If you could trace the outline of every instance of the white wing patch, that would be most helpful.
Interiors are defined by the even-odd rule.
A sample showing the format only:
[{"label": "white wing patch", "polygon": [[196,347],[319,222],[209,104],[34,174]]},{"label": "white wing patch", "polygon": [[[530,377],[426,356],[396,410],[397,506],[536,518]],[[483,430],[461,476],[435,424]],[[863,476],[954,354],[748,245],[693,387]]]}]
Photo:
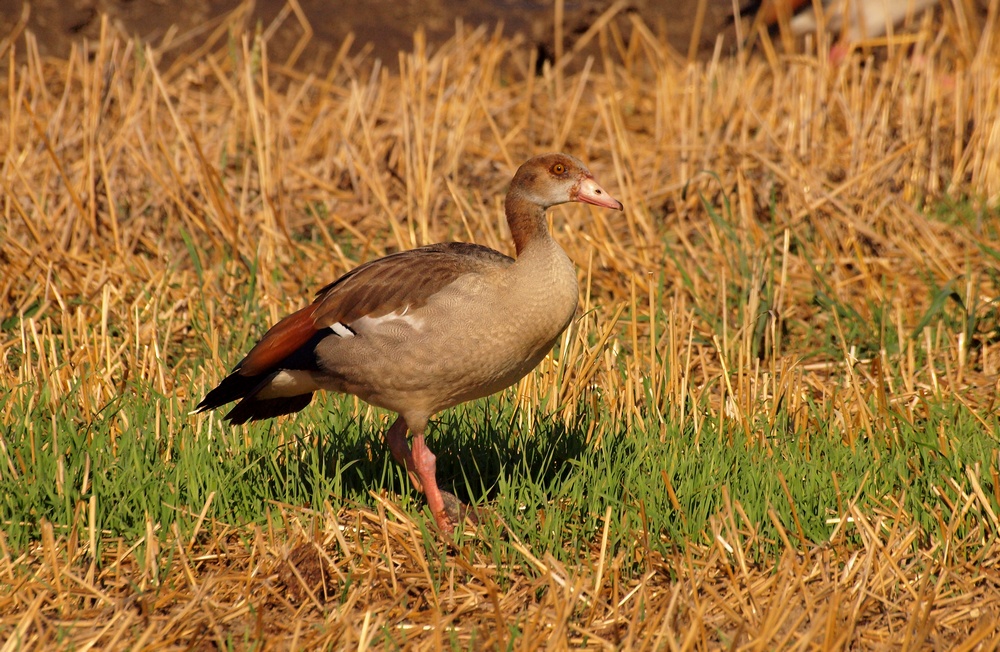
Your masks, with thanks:
[{"label": "white wing patch", "polygon": [[355,331],[348,326],[340,322],[336,322],[329,327],[333,333],[342,338],[351,338],[355,336]]}]

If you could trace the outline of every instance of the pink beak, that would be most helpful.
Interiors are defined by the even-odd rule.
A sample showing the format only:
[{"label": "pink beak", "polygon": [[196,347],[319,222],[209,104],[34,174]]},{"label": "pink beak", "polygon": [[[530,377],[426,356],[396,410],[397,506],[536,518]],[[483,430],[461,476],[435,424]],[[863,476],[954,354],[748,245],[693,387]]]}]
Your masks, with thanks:
[{"label": "pink beak", "polygon": [[598,206],[619,210],[623,210],[623,204],[615,199],[598,185],[596,181],[591,177],[586,177],[581,181],[576,195],[575,200]]}]

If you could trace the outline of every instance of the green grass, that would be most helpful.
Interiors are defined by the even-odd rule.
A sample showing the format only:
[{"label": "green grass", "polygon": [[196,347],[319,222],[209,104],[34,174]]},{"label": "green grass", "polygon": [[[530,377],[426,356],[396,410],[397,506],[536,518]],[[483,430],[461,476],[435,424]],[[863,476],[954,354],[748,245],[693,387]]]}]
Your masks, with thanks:
[{"label": "green grass", "polygon": [[[919,421],[891,420],[885,431],[849,446],[827,405],[809,405],[820,428],[806,438],[780,427],[792,417],[779,412],[775,428],[759,423],[754,432],[769,431],[766,441],[748,442],[737,422],[710,423],[699,433],[668,423],[663,429],[652,419],[626,431],[599,408],[570,424],[542,416],[530,433],[515,424],[510,393],[444,412],[431,428],[430,444],[438,454],[441,486],[499,516],[510,532],[487,516],[482,541],[505,541],[512,535],[539,554],[549,553],[564,563],[589,560],[610,513],[609,543],[639,571],[646,550],[667,554],[690,543],[710,543],[712,519],[723,510],[726,494],[740,504],[758,541],[757,554],[775,554],[782,546],[781,535],[768,511],[774,509],[783,528],[815,544],[828,539],[834,526],[826,521],[839,516],[857,493],[861,509],[871,510],[898,498],[929,538],[956,516],[940,493],[957,505],[952,478],[962,487],[966,467],[982,467],[983,488],[1000,512],[988,470],[996,468],[996,442],[972,412],[958,404],[926,404]],[[335,397],[321,399],[297,417],[248,428],[194,427],[208,416],[186,416],[192,404],[133,384],[92,418],[68,407],[53,417],[44,383],[33,392],[35,400],[4,407],[12,417],[3,441],[0,499],[9,545],[18,550],[38,537],[41,518],[61,528],[84,527],[86,501],[96,498],[96,528],[129,541],[143,534],[147,518],[169,530],[176,522],[182,534],[190,532],[209,496],[214,494],[207,517],[232,524],[263,523],[272,503],[321,508],[324,501],[372,506],[370,488],[397,496],[404,510],[415,513],[424,507],[380,439],[384,421],[355,416],[351,399]],[[592,419],[603,436],[598,446],[586,439]],[[502,542],[493,548],[499,564],[507,554]],[[71,391],[61,399],[65,407],[77,404]],[[989,429],[998,430],[997,416],[987,416]],[[666,485],[669,481],[679,505],[672,505]]]}]

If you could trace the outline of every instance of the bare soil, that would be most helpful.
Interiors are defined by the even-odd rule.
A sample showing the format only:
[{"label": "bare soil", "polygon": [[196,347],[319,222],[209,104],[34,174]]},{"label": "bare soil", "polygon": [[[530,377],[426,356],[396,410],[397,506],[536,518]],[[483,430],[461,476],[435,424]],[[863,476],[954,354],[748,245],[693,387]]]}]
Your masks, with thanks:
[{"label": "bare soil", "polygon": [[[375,55],[391,66],[397,59],[397,52],[411,50],[416,29],[422,28],[430,44],[442,42],[454,34],[457,20],[469,26],[502,25],[505,34],[522,33],[545,57],[555,54],[553,2],[538,0],[377,0],[355,3],[332,3],[327,0],[303,0],[290,4],[282,0],[260,0],[247,20],[252,24],[270,25],[284,8],[300,9],[308,28],[292,13],[272,40],[272,55],[277,61],[286,58],[309,28],[314,31],[306,51],[299,61],[319,64],[338,50],[351,33],[354,37],[354,50],[370,45]],[[103,14],[121,31],[158,44],[172,33],[188,33],[202,26],[206,35],[210,27],[240,5],[239,0],[0,0],[0,34],[23,37],[26,30],[37,38],[42,55],[66,58],[74,41],[99,39]],[[615,21],[621,29],[630,29],[629,14],[637,14],[679,53],[693,52],[704,55],[711,53],[720,34],[728,44],[735,45],[732,0],[707,0],[700,29],[697,20],[699,0],[675,0],[667,3],[650,0],[630,0],[617,7]],[[618,3],[608,0],[579,0],[565,3],[563,46],[570,48],[603,13]]]}]

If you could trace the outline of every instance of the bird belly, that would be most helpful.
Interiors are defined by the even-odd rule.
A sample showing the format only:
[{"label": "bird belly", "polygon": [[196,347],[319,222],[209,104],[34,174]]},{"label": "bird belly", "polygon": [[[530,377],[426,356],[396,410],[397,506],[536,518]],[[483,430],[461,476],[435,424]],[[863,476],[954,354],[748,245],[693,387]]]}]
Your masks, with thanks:
[{"label": "bird belly", "polygon": [[[576,308],[577,295],[575,285],[559,296],[547,291],[536,301],[526,301],[520,296],[517,306],[495,305],[477,298],[476,288],[457,288],[454,293],[445,292],[418,310],[367,324],[350,324],[358,336],[347,338],[329,337],[317,352],[323,374],[320,383],[323,388],[355,395],[369,403],[405,414],[419,412],[428,416],[462,402],[486,396],[511,386],[532,370],[551,349],[572,318]],[[496,297],[496,292],[487,288],[483,292]]]}]

